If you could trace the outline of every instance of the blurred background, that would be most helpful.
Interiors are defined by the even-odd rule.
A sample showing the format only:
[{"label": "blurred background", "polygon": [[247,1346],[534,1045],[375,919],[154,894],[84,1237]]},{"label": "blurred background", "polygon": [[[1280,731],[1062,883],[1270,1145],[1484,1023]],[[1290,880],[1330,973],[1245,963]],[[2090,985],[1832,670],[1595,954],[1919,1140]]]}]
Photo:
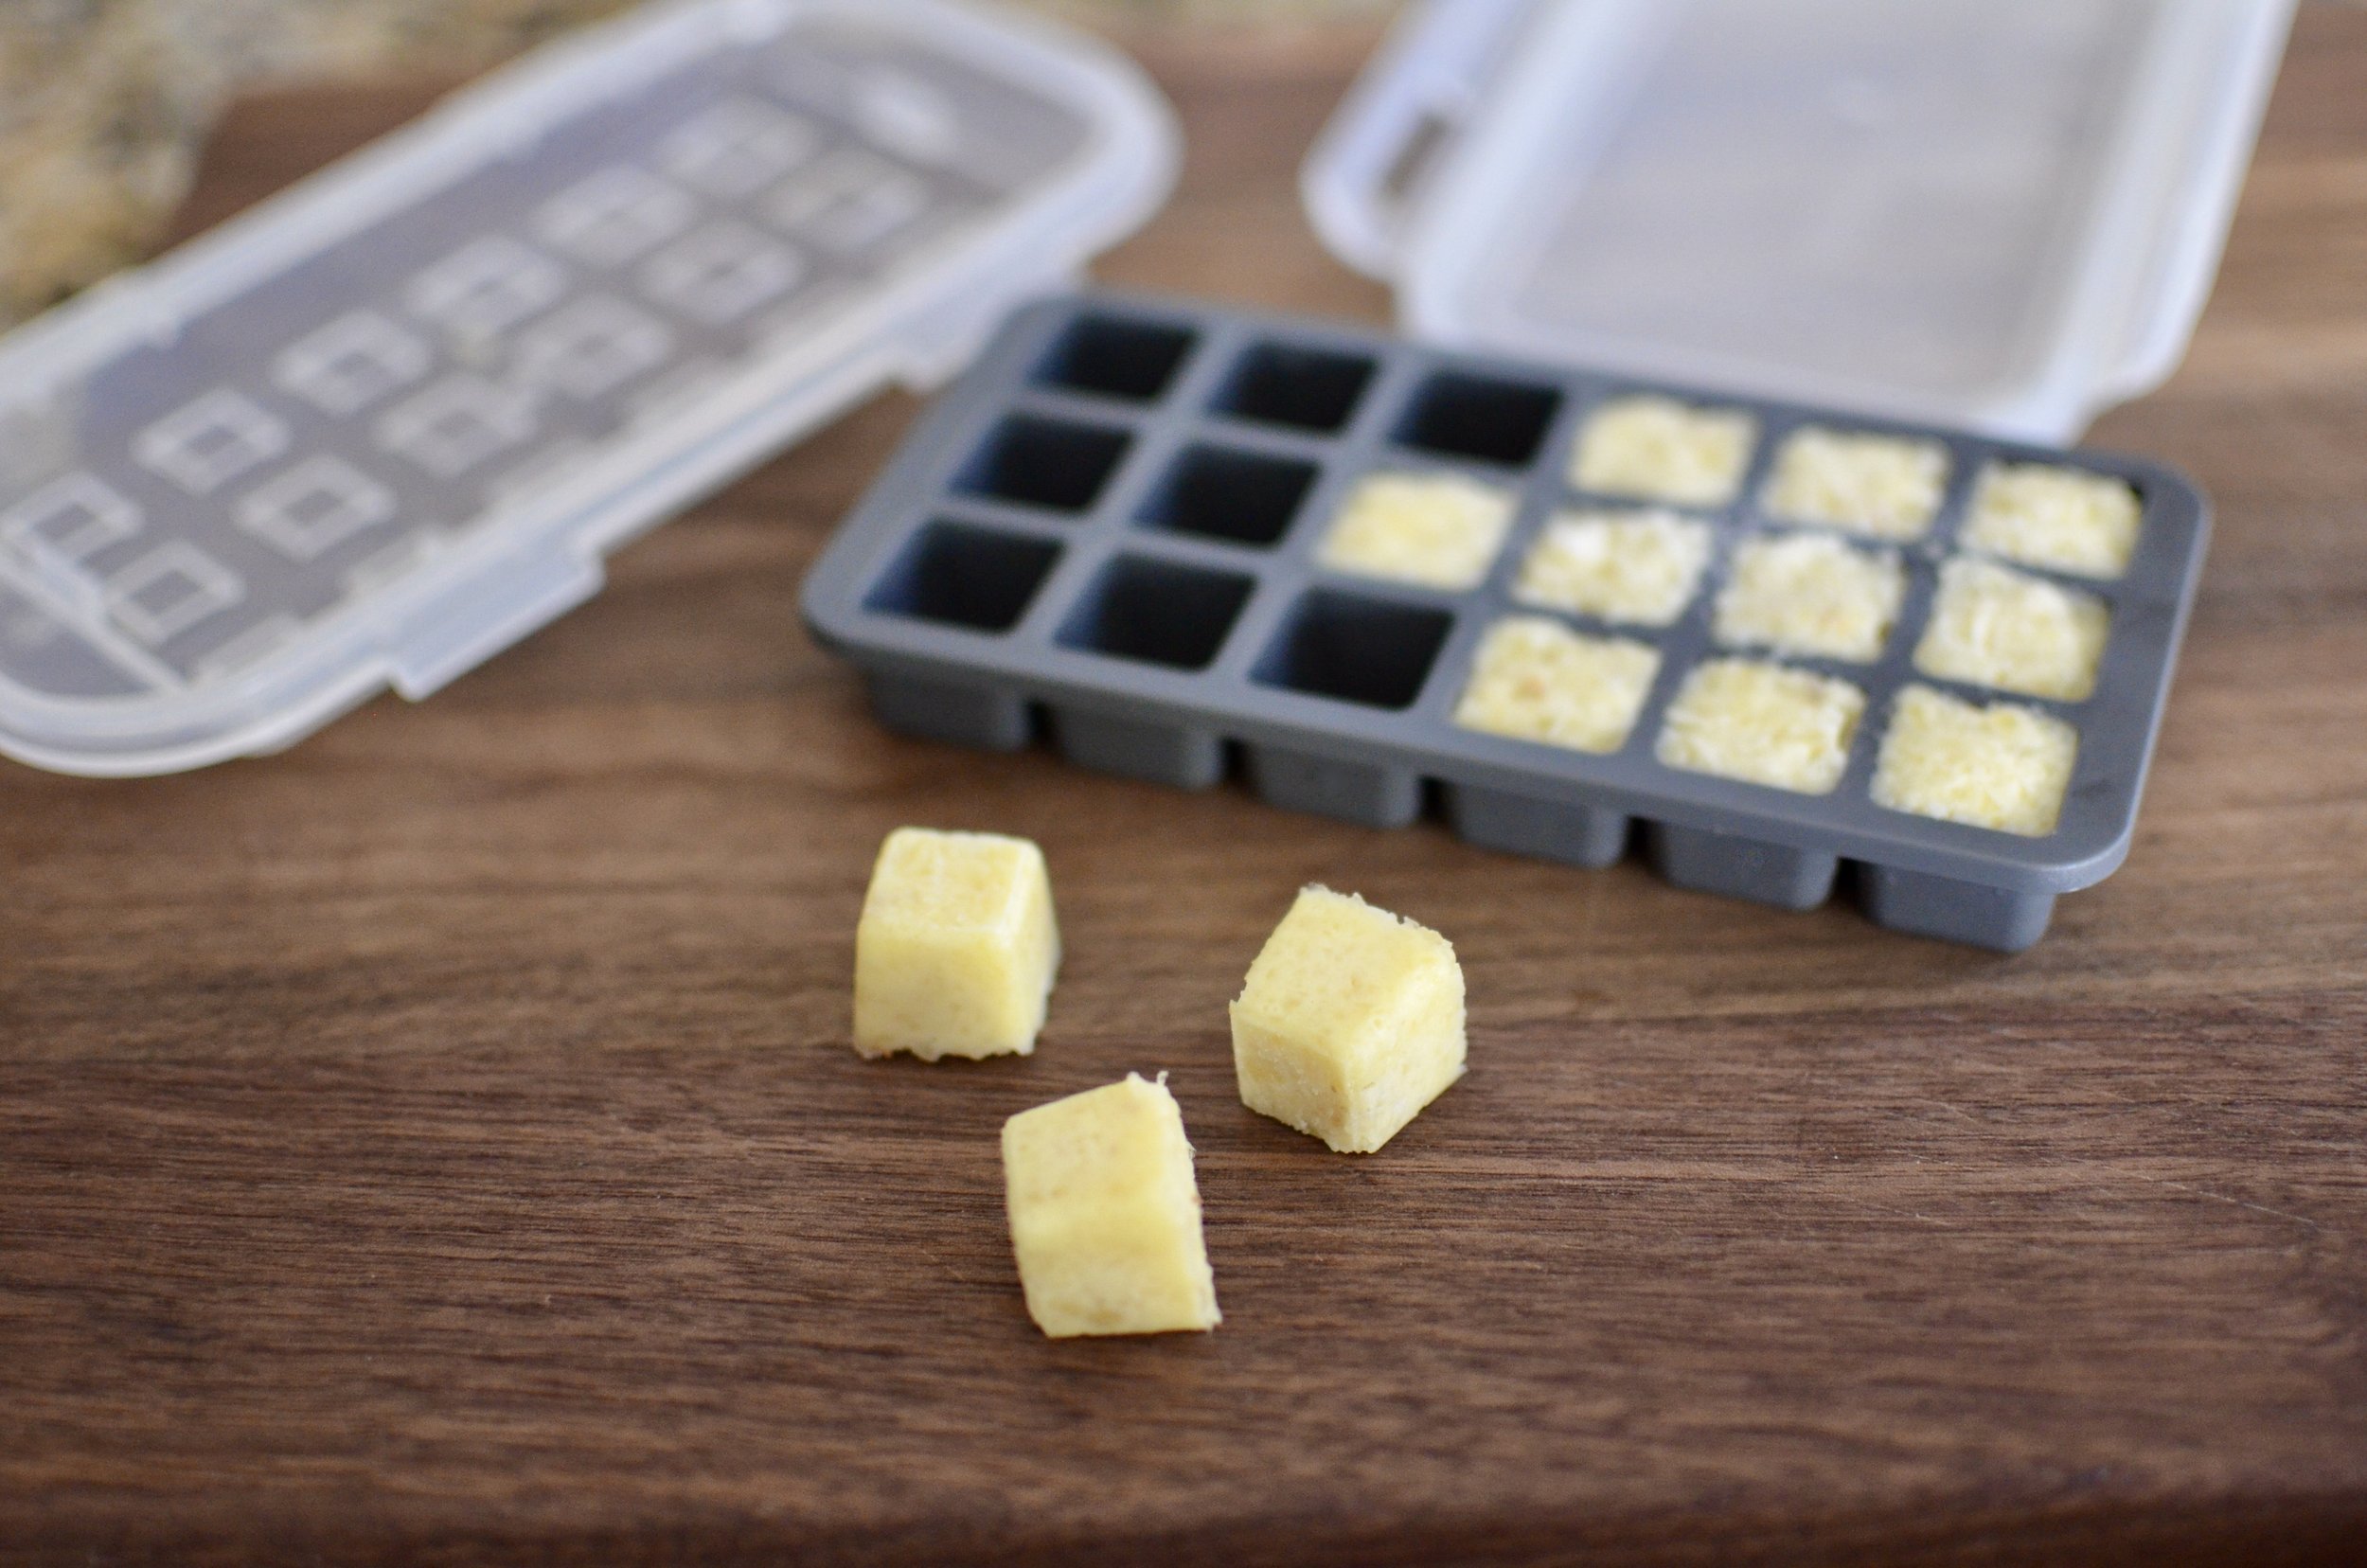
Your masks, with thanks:
[{"label": "blurred background", "polygon": [[[453,78],[478,70],[571,28],[630,8],[636,0],[0,0],[0,327],[21,320],[151,252],[190,183],[205,136],[224,105],[242,92],[344,78]],[[1187,33],[1239,47],[1281,45],[1312,30],[1370,28],[1397,9],[1396,0],[1020,0],[1026,9],[1048,11],[1121,38]]]}]

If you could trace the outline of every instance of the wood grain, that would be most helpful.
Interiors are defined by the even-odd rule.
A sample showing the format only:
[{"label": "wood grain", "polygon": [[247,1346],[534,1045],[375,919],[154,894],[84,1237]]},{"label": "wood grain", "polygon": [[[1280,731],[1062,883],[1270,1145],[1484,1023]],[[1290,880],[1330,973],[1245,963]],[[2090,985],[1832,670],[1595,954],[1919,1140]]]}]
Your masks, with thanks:
[{"label": "wood grain", "polygon": [[[883,398],[621,555],[600,598],[418,706],[383,697],[285,755],[160,780],[94,783],[0,767],[0,1561],[90,1563],[849,1561],[2249,1563],[2367,1558],[2367,14],[2305,11],[2208,317],[2181,376],[2095,436],[2188,467],[2218,499],[2220,528],[2134,855],[2012,960],[1882,934],[1844,906],[1795,917],[1670,890],[1635,864],[1592,874],[1476,853],[1433,827],[1384,834],[1077,774],[1042,755],[983,757],[883,737],[792,614],[799,576],[913,413]],[[1469,976],[1473,1073],[1379,1156],[1344,1160],[1241,1109],[1232,1090],[1222,1005],[1293,887],[1310,878],[1355,889],[1450,934]],[[994,1130],[1011,1111],[1132,1070],[1169,1069],[1195,1138],[1226,1324],[1212,1337],[1049,1344],[1024,1319],[1003,1233]],[[1039,1055],[983,1066],[864,1063],[845,1047],[851,923],[878,837],[905,821],[1030,833],[1050,854],[1070,955]],[[1326,46],[1257,58],[1168,50],[1151,61],[1185,115],[1192,157],[1175,205],[1101,269],[1111,279],[1380,320],[1386,298],[1325,258],[1297,215],[1292,165],[1356,62]],[[419,106],[423,88],[256,99],[222,128],[191,222],[217,218]]]}]

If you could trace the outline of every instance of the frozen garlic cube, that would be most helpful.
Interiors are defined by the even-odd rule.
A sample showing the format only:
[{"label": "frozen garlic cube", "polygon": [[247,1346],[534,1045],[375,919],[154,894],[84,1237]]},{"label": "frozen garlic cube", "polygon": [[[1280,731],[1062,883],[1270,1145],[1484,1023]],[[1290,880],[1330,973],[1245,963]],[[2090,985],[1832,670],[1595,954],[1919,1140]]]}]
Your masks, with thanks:
[{"label": "frozen garlic cube", "polygon": [[2006,702],[1981,706],[1916,684],[1901,689],[1881,746],[1870,793],[1875,803],[1892,810],[2027,836],[2043,836],[2055,830],[2076,756],[2078,739],[2073,727],[2049,714]]},{"label": "frozen garlic cube", "polygon": [[1633,640],[1585,635],[1542,616],[1510,616],[1499,620],[1486,632],[1474,659],[1472,674],[1453,717],[1461,727],[1593,753],[1615,752],[1627,741],[1659,668],[1660,656],[1654,649]]},{"label": "frozen garlic cube", "polygon": [[1812,794],[1829,793],[1841,778],[1864,704],[1864,694],[1849,683],[1778,666],[1739,659],[1717,659],[1703,663],[1690,673],[1670,704],[1657,746],[1658,758],[1669,766]]},{"label": "frozen garlic cube", "polygon": [[1727,581],[1715,602],[1714,628],[1717,641],[1728,645],[1763,646],[1781,652],[1864,663],[1877,659],[1899,615],[1906,585],[1905,570],[1894,550],[1859,550],[1827,534],[1801,533],[1747,540],[1736,549]]},{"label": "frozen garlic cube", "polygon": [[2137,493],[2124,479],[2047,464],[1991,463],[1983,471],[1974,491],[1963,539],[1969,546],[2019,562],[2097,579],[2116,579],[2127,570],[2139,529],[2141,507]]},{"label": "frozen garlic cube", "polygon": [[902,828],[889,834],[877,858],[857,929],[854,1011],[854,1045],[866,1057],[907,1051],[924,1060],[1030,1053],[1042,1022],[1060,951],[1044,859],[1034,842],[1004,835]]},{"label": "frozen garlic cube", "polygon": [[1943,564],[1930,622],[1914,654],[1915,668],[1928,675],[2065,702],[2082,700],[2091,694],[2109,628],[2109,611],[2101,600],[2048,580],[1973,558],[1958,556]]},{"label": "frozen garlic cube", "polygon": [[1735,497],[1747,468],[1756,432],[1756,419],[1742,411],[1696,407],[1660,395],[1635,395],[1606,401],[1588,421],[1574,454],[1568,478],[1579,490],[1696,506],[1721,507]]},{"label": "frozen garlic cube", "polygon": [[1784,520],[1825,525],[1883,539],[1910,541],[1927,533],[1940,505],[1949,465],[1945,449],[1936,442],[1902,437],[1833,431],[1810,425],[1794,433],[1785,440],[1761,501],[1766,511]]},{"label": "frozen garlic cube", "polygon": [[1165,1084],[1130,1074],[1123,1080],[1023,1111],[1006,1121],[1001,1137],[1008,1217],[1027,1312],[1045,1335],[1062,1337],[1210,1329],[1221,1320],[1204,1241],[1193,1161],[1179,1107]]},{"label": "frozen garlic cube", "polygon": [[1366,475],[1351,490],[1317,551],[1317,563],[1333,570],[1450,590],[1468,589],[1483,580],[1495,558],[1515,512],[1515,496],[1500,488],[1450,472],[1383,472]]},{"label": "frozen garlic cube", "polygon": [[1712,533],[1708,525],[1660,509],[1627,512],[1575,511],[1552,517],[1523,561],[1512,595],[1523,604],[1591,615],[1604,620],[1658,627],[1672,624],[1691,599],[1711,552]]},{"label": "frozen garlic cube", "polygon": [[1463,976],[1450,942],[1436,933],[1364,902],[1361,899],[1312,885],[1303,888],[1255,960],[1230,1013],[1237,1078],[1243,1104],[1349,1153],[1377,1151],[1465,1071],[1466,1048]]}]

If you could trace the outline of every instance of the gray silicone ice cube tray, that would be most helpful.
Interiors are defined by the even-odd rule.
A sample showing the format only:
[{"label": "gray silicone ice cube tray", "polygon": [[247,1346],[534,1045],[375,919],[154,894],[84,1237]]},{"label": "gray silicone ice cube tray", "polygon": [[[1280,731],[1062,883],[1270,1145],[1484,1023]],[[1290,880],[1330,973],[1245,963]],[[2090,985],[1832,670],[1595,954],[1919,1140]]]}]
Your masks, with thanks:
[{"label": "gray silicone ice cube tray", "polygon": [[[1162,299],[1090,294],[1041,302],[1014,314],[977,364],[931,407],[807,580],[803,610],[816,637],[863,669],[879,720],[899,732],[1001,750],[1029,744],[1041,719],[1070,761],[1190,789],[1218,783],[1237,754],[1252,787],[1269,802],[1383,828],[1414,822],[1434,792],[1455,831],[1476,846],[1590,865],[1616,861],[1639,821],[1661,873],[1677,884],[1801,909],[1822,903],[1849,861],[1867,914],[1883,926],[2011,951],[2043,933],[2056,895],[2098,882],[2123,862],[2207,536],[2206,506],[2193,485],[2163,466],[1502,358],[1439,351],[1333,324]],[[1757,499],[1785,436],[1806,425],[1936,440],[1949,458],[1945,494],[1928,533],[1901,548],[1907,593],[1878,659],[1849,664],[1718,647],[1711,614],[1735,543],[1773,526]],[[1996,460],[2040,461],[2127,480],[2144,508],[2132,562],[2113,580],[2061,579],[2109,605],[2110,625],[2091,697],[2060,703],[1940,680],[1914,668],[1914,651],[1980,471]],[[1681,616],[1664,629],[1611,625],[1514,601],[1515,572],[1549,516],[1593,501],[1567,478],[1571,443],[1605,400],[1638,391],[1751,413],[1758,426],[1746,478],[1730,506],[1688,509],[1715,527],[1713,561]],[[1985,704],[2002,700],[2056,715],[2077,731],[2077,757],[2055,830],[2031,837],[1884,809],[1867,793],[1894,698],[1910,682]],[[1667,706],[1689,670],[1712,654],[1735,653],[1845,680],[1866,699],[1837,785],[1815,795],[1670,767],[1654,751]],[[1485,632],[1505,615],[1546,615],[1575,630],[1646,642],[1662,655],[1649,693],[1623,746],[1600,755],[1460,727],[1452,720]],[[1379,471],[1463,472],[1517,495],[1518,512],[1483,582],[1450,593],[1325,568],[1315,548],[1351,486]]]}]

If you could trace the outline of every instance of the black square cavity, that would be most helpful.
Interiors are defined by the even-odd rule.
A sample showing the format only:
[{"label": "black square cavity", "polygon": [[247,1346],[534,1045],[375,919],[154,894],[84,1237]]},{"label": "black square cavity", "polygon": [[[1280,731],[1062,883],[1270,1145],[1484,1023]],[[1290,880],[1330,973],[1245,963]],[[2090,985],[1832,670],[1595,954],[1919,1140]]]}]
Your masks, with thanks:
[{"label": "black square cavity", "polygon": [[1144,508],[1141,520],[1149,526],[1257,546],[1272,545],[1284,535],[1319,472],[1311,462],[1201,443],[1186,450],[1175,460]]},{"label": "black square cavity", "polygon": [[1534,457],[1559,404],[1559,393],[1550,387],[1465,374],[1442,372],[1430,377],[1418,387],[1394,436],[1399,445],[1511,466],[1524,464]]},{"label": "black square cavity", "polygon": [[1258,683],[1386,709],[1401,709],[1413,704],[1450,628],[1452,615],[1444,611],[1322,589],[1308,592],[1294,608],[1286,628],[1266,651],[1254,673]]},{"label": "black square cavity", "polygon": [[923,529],[875,584],[864,604],[873,611],[988,632],[1005,632],[1017,623],[1060,555],[1059,544],[958,523],[935,522]]},{"label": "black square cavity", "polygon": [[1038,365],[1035,379],[1041,383],[1137,401],[1154,401],[1165,392],[1192,346],[1196,335],[1187,329],[1147,320],[1105,315],[1083,315],[1059,333]]},{"label": "black square cavity", "polygon": [[1106,568],[1069,617],[1058,639],[1065,646],[1191,671],[1205,668],[1215,657],[1253,589],[1253,579],[1244,575],[1201,569],[1145,557],[1122,557]]},{"label": "black square cavity", "polygon": [[962,492],[1064,511],[1079,511],[1091,506],[1126,452],[1130,437],[1121,429],[1029,415],[1014,415],[1002,420],[957,477],[953,488]]},{"label": "black square cavity", "polygon": [[1347,423],[1374,370],[1376,362],[1366,357],[1279,343],[1261,343],[1241,354],[1212,404],[1217,412],[1236,418],[1319,432],[1338,431]]}]

